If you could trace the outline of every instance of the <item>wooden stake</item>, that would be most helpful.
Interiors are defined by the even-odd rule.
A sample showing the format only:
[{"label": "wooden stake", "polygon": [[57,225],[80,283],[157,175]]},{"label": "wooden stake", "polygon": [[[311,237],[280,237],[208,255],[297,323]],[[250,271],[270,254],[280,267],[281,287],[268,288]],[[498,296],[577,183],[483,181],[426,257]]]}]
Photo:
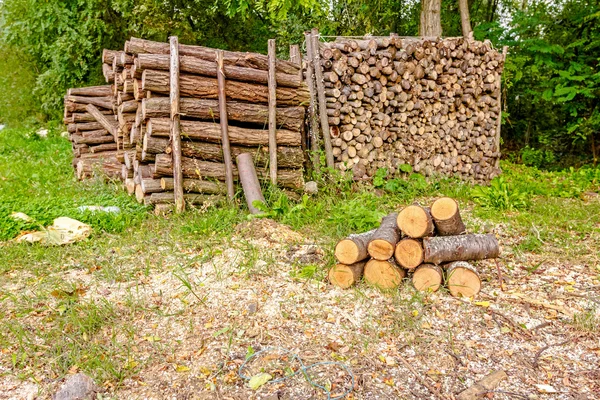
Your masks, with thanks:
[{"label": "wooden stake", "polygon": [[275,76],[276,56],[276,44],[275,39],[268,39],[268,61],[269,65],[268,76],[269,102],[269,120],[268,124],[269,130],[269,152],[270,160],[269,167],[271,183],[276,186],[277,182],[277,151],[276,128],[276,108],[277,104],[276,99],[276,80]]},{"label": "wooden stake", "polygon": [[249,210],[251,214],[260,214],[262,211],[256,208],[253,204],[257,200],[265,203],[265,199],[264,199],[253,162],[253,158],[251,153],[243,153],[238,155],[236,159],[238,171],[240,179]]},{"label": "wooden stake", "polygon": [[170,94],[171,110],[170,114],[171,118],[171,136],[172,148],[173,168],[174,190],[175,212],[180,213],[185,210],[185,204],[183,188],[183,180],[181,158],[181,143],[179,93],[179,49],[178,38],[173,35],[170,39]]},{"label": "wooden stake", "polygon": [[299,47],[298,45],[290,45],[290,61],[300,66],[301,66],[301,59]]},{"label": "wooden stake", "polygon": [[321,122],[325,150],[326,162],[328,168],[334,170],[334,162],[329,125],[327,113],[327,105],[324,88],[323,71],[320,59],[318,41],[319,34],[317,28],[312,28],[312,49],[316,83],[319,108],[319,114]]},{"label": "wooden stake", "polygon": [[117,128],[117,124],[109,120],[106,115],[102,114],[97,107],[92,104],[88,104],[86,107],[87,112],[92,115],[101,126],[109,132],[114,138],[116,140],[118,135]]},{"label": "wooden stake", "polygon": [[[499,77],[498,88],[499,95],[498,96],[498,101],[500,105],[499,108],[497,126],[496,135],[496,139],[497,153],[498,153],[495,164],[495,168],[498,169],[500,162],[501,147],[500,143],[501,139],[501,131],[502,109],[502,98],[501,81],[501,77]],[[502,52],[503,62],[505,62],[506,57],[508,49],[508,46],[504,46]]]},{"label": "wooden stake", "polygon": [[235,195],[233,179],[233,165],[230,148],[230,144],[228,132],[228,123],[226,97],[225,86],[225,75],[223,67],[223,50],[216,50],[217,73],[219,97],[219,109],[221,133],[221,138],[223,154],[223,158],[225,166],[226,180],[228,198],[231,202]]},{"label": "wooden stake", "polygon": [[313,168],[318,175],[320,171],[320,161],[319,130],[319,124],[317,116],[317,107],[316,92],[314,78],[314,66],[312,44],[312,34],[309,32],[305,32],[305,40],[307,51],[307,65],[306,82],[308,87],[310,100],[309,115],[309,131],[311,147]]}]

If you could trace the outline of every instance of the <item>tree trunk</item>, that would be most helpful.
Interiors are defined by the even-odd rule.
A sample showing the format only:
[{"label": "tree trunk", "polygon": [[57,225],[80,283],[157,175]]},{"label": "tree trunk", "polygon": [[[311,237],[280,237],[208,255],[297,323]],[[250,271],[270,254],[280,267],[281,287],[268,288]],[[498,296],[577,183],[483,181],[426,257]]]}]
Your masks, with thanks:
[{"label": "tree trunk", "polygon": [[[200,98],[211,99],[218,99],[218,87],[216,79],[186,74],[180,75],[181,93],[182,95]],[[228,81],[226,85],[226,91],[228,100],[234,100],[255,103],[268,104],[268,87],[264,85],[234,81]],[[142,90],[148,90],[153,92],[165,94],[169,93],[169,74],[163,71],[149,70],[144,70],[142,77]],[[308,91],[304,88],[292,88],[282,87],[277,89],[276,94],[278,104],[285,106],[297,106],[308,101]]]},{"label": "tree trunk", "polygon": [[[202,205],[206,203],[214,205],[222,200],[222,197],[218,196],[191,193],[187,193],[182,196],[184,196],[184,200],[187,204],[196,205]],[[149,195],[143,197],[143,201],[144,205],[167,204],[174,204],[174,192],[162,192],[160,193],[153,193]]]},{"label": "tree trunk", "polygon": [[[224,65],[224,71],[228,79],[237,81],[257,83],[266,85],[268,82],[268,71],[230,65]],[[191,56],[180,56],[180,68],[181,72],[211,77],[216,77],[216,64],[214,60],[210,61]],[[139,68],[140,72],[147,69],[156,70],[168,70],[168,56],[156,54],[139,54],[138,57]],[[276,73],[276,78],[278,86],[295,88],[302,86],[299,73],[293,74]]]},{"label": "tree trunk", "polygon": [[431,215],[435,224],[437,234],[441,236],[446,236],[461,235],[466,233],[466,227],[461,218],[458,204],[453,198],[444,197],[436,200],[431,207]]},{"label": "tree trunk", "polygon": [[468,0],[458,0],[461,20],[462,33],[465,38],[469,37],[472,31],[470,20],[470,17]]},{"label": "tree trunk", "polygon": [[477,272],[471,264],[465,261],[456,261],[446,265],[446,282],[448,289],[452,296],[457,297],[473,297],[480,291],[481,285],[481,281]]},{"label": "tree trunk", "polygon": [[425,37],[439,37],[442,35],[441,20],[441,0],[422,0],[421,5],[420,24],[419,35]]},{"label": "tree trunk", "polygon": [[369,256],[367,248],[376,230],[373,230],[359,234],[351,234],[346,238],[337,243],[335,250],[335,256],[340,263],[345,264],[354,264],[365,259]]},{"label": "tree trunk", "polygon": [[306,80],[309,93],[309,97],[310,101],[308,110],[309,114],[309,132],[312,163],[312,166],[315,172],[319,173],[320,169],[320,156],[319,152],[320,146],[319,124],[318,117],[317,98],[314,75],[314,61],[312,45],[313,41],[311,32],[305,32],[305,39],[307,51],[306,70]]},{"label": "tree trunk", "polygon": [[252,154],[248,153],[242,153],[236,157],[238,172],[239,170],[240,180],[250,213],[253,214],[258,214],[263,212],[254,206],[254,201],[261,201],[264,205],[265,201],[263,196],[254,165],[253,161]]},{"label": "tree trunk", "polygon": [[276,97],[277,85],[275,75],[276,47],[275,39],[268,39],[268,61],[269,65],[268,76],[268,100],[269,116],[268,120],[269,142],[269,173],[272,186],[273,185],[277,185],[277,173],[278,167],[276,129],[276,112],[277,102]]},{"label": "tree trunk", "polygon": [[[254,104],[235,102],[227,102],[227,115],[229,121],[241,122],[247,124],[255,124],[263,127],[267,125],[268,121],[268,106],[258,104]],[[212,121],[218,120],[220,116],[218,108],[218,101],[213,100],[190,98],[181,98],[180,105],[182,114],[189,118],[195,118]],[[305,108],[301,106],[293,107],[277,108],[277,126],[281,129],[287,129],[295,131],[302,131],[304,127]],[[145,119],[169,116],[169,105],[168,98],[160,97],[155,97],[142,100],[142,118]]]},{"label": "tree trunk", "polygon": [[[221,139],[221,132],[219,126],[213,123],[197,121],[181,120],[181,126],[182,136],[186,139],[219,143]],[[269,141],[268,136],[268,131],[256,129],[243,128],[232,126],[229,129],[229,139],[232,144],[236,144],[250,146],[268,146]],[[146,127],[147,134],[154,137],[168,137],[169,129],[169,119],[163,119],[153,118],[148,121]],[[287,146],[301,146],[301,136],[299,133],[287,130],[277,130],[277,142],[282,145]]]},{"label": "tree trunk", "polygon": [[432,235],[434,231],[434,225],[430,214],[430,210],[417,204],[414,204],[404,208],[398,215],[397,224],[402,232],[412,238],[421,238]]},{"label": "tree trunk", "polygon": [[406,274],[406,271],[398,267],[393,260],[385,261],[372,259],[366,263],[364,270],[364,278],[367,283],[381,289],[392,289],[397,288]]},{"label": "tree trunk", "polygon": [[405,238],[400,241],[397,245],[394,254],[394,256],[399,265],[403,267],[410,270],[415,268],[419,266],[423,261],[424,251],[421,242],[418,240],[409,238]]},{"label": "tree trunk", "polygon": [[495,235],[491,234],[470,234],[468,235],[454,236],[436,237],[426,238],[423,240],[424,254],[424,261],[428,263],[439,264],[445,262],[464,260],[478,260],[498,257],[500,252],[499,245]]},{"label": "tree trunk", "polygon": [[443,280],[443,271],[439,266],[431,264],[422,264],[417,268],[413,274],[412,279],[413,285],[418,291],[422,291],[433,292],[437,291],[442,284]]},{"label": "tree trunk", "polygon": [[396,245],[400,238],[400,233],[396,222],[398,214],[396,213],[391,213],[383,218],[379,227],[372,236],[368,246],[368,253],[373,259],[382,261],[387,260],[393,257]]},{"label": "tree trunk", "polygon": [[366,262],[362,261],[350,265],[342,264],[337,264],[332,267],[329,271],[328,276],[330,283],[334,285],[343,289],[347,289],[359,281],[362,277],[364,269]]},{"label": "tree trunk", "polygon": [[67,96],[78,96],[101,97],[112,97],[113,93],[111,85],[101,85],[99,86],[93,86],[78,88],[72,88],[67,91]]},{"label": "tree trunk", "polygon": [[180,82],[179,59],[179,45],[177,36],[170,36],[170,62],[169,79],[171,84],[169,88],[170,100],[170,133],[172,164],[174,187],[173,193],[176,213],[182,213],[185,209],[185,204],[183,188],[182,184],[183,178],[181,162],[182,157],[181,152],[181,141],[180,108],[179,104],[180,96]]},{"label": "tree trunk", "polygon": [[87,104],[86,109],[96,120],[98,122],[113,136],[116,141],[118,136],[117,128],[117,124],[114,123],[114,121],[111,121],[103,114],[92,104]]},{"label": "tree trunk", "polygon": [[[227,194],[225,185],[221,182],[217,181],[211,181],[196,179],[189,179],[183,178],[183,188],[185,192],[192,193],[217,194],[223,195]],[[163,177],[160,181],[161,188],[165,191],[172,191],[174,187],[174,183],[173,178]]]},{"label": "tree trunk", "polygon": [[219,113],[222,117],[220,119],[221,141],[223,160],[225,167],[227,193],[229,201],[233,201],[235,193],[234,191],[233,172],[232,173],[233,166],[228,129],[228,124],[225,87],[226,85],[225,75],[223,67],[223,51],[219,49],[216,53],[216,70],[218,86],[218,91]]}]

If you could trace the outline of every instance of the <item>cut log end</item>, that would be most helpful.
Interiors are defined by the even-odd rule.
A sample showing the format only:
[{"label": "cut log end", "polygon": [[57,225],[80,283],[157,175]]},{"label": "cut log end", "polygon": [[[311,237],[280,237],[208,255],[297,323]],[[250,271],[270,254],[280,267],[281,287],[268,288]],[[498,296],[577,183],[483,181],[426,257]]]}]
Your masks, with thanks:
[{"label": "cut log end", "polygon": [[433,203],[431,207],[431,211],[432,217],[438,220],[447,220],[453,217],[458,211],[458,204],[454,199],[446,197],[438,199]]},{"label": "cut log end", "polygon": [[431,214],[436,226],[438,234],[443,236],[464,234],[466,232],[466,228],[461,218],[459,210],[458,204],[453,198],[444,197],[436,200],[431,207]]},{"label": "cut log end", "polygon": [[417,268],[413,274],[412,279],[413,284],[416,289],[420,291],[434,292],[438,290],[442,283],[443,279],[443,273],[442,269],[438,266],[431,264],[422,264]]},{"label": "cut log end", "polygon": [[407,238],[400,241],[397,245],[394,254],[396,261],[403,267],[407,269],[413,269],[419,266],[423,261],[424,253],[422,245],[420,241],[413,239]]},{"label": "cut log end", "polygon": [[371,257],[376,260],[384,261],[390,259],[394,254],[394,244],[387,241],[383,239],[376,239],[371,241],[368,245],[368,252]]},{"label": "cut log end", "polygon": [[370,284],[381,289],[392,289],[397,288],[406,274],[405,271],[389,261],[371,260],[365,265],[364,274],[365,281]]},{"label": "cut log end", "polygon": [[473,265],[464,261],[456,261],[446,265],[447,271],[447,277],[446,281],[448,289],[453,297],[472,297],[478,294],[481,288],[481,281],[479,275]]},{"label": "cut log end", "polygon": [[336,245],[335,250],[335,256],[337,260],[341,263],[346,264],[352,264],[358,260],[360,251],[356,243],[349,239],[343,239]]},{"label": "cut log end", "polygon": [[329,272],[328,277],[331,284],[338,287],[345,289],[350,287],[356,283],[362,278],[365,262],[360,262],[352,265],[338,264],[332,267]]},{"label": "cut log end", "polygon": [[398,214],[397,223],[401,231],[412,238],[419,238],[431,235],[433,232],[433,223],[431,217],[427,211],[427,210],[420,206],[416,205],[412,205],[405,208]]}]

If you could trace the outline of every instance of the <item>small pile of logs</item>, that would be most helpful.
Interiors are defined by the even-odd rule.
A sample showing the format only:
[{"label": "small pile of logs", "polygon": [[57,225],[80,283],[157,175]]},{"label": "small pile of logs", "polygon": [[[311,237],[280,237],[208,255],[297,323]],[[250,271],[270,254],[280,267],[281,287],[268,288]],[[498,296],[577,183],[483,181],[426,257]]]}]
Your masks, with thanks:
[{"label": "small pile of logs", "polygon": [[331,268],[328,275],[329,280],[333,285],[343,288],[348,288],[363,278],[369,284],[382,289],[396,289],[408,273],[415,288],[420,291],[436,291],[444,284],[453,296],[473,297],[480,291],[481,281],[475,267],[467,261],[495,258],[499,256],[500,251],[497,239],[493,234],[467,234],[465,226],[460,215],[458,204],[453,198],[444,197],[437,199],[429,208],[415,204],[405,207],[398,213],[391,213],[383,218],[379,228],[364,233],[351,235],[337,243],[334,253],[338,263]]},{"label": "small pile of logs", "polygon": [[[170,44],[132,38],[125,43],[124,51],[104,50],[102,56],[102,71],[108,85],[90,88],[70,89],[65,99],[65,123],[69,123],[76,164],[83,162],[79,178],[89,177],[95,165],[101,171],[111,170],[109,176],[122,179],[128,192],[147,205],[174,203],[174,170],[172,129],[171,60]],[[269,64],[267,55],[224,51],[221,69],[224,76],[224,92],[230,149],[232,159],[243,153],[251,153],[259,177],[269,177],[270,154],[269,150],[270,136],[267,128],[271,108],[275,111],[273,136],[276,140],[277,170],[277,185],[297,191],[303,187],[305,113],[308,91],[302,77],[299,57],[291,61],[276,59],[273,67],[276,107],[271,107],[269,100]],[[213,196],[227,193],[220,113],[217,50],[200,46],[178,45],[178,100],[179,112],[181,166],[185,202],[192,204],[206,201]],[[238,170],[233,166],[234,179],[238,179]],[[101,152],[105,157],[87,156]]]},{"label": "small pile of logs", "polygon": [[401,165],[408,164],[417,172],[427,175],[439,174],[479,182],[488,182],[499,173],[498,162],[500,155],[500,119],[501,101],[500,80],[506,54],[494,50],[489,41],[481,42],[466,38],[427,39],[419,38],[402,38],[392,35],[388,37],[367,38],[360,40],[340,38],[333,42],[319,44],[324,81],[331,145],[336,168],[353,173],[354,179],[370,179],[380,167],[393,174],[399,172]]}]

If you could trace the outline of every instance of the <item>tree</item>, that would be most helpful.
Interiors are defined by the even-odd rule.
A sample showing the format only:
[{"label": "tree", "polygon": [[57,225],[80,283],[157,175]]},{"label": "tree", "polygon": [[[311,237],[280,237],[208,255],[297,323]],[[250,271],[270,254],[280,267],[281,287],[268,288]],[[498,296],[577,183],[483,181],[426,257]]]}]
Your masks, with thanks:
[{"label": "tree", "polygon": [[441,10],[441,0],[422,0],[421,5],[420,24],[419,35],[429,37],[438,37],[442,35],[441,20],[440,16]]},{"label": "tree", "polygon": [[468,0],[458,0],[461,19],[462,33],[464,37],[468,37],[472,31],[469,12],[469,7]]}]

